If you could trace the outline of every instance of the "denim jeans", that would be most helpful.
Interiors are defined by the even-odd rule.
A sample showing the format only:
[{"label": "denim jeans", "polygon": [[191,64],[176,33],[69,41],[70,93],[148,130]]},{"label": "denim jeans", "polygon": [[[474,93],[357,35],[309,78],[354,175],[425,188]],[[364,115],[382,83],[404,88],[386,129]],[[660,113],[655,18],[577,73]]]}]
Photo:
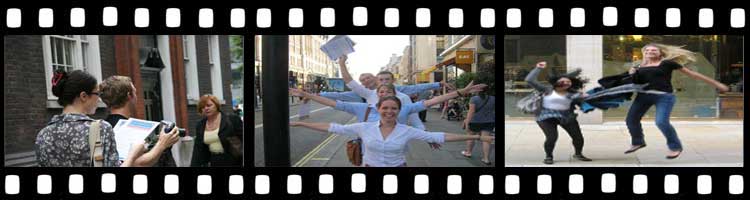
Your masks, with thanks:
[{"label": "denim jeans", "polygon": [[662,94],[655,94],[639,93],[633,102],[627,114],[626,123],[631,136],[632,145],[641,145],[645,144],[641,120],[650,107],[654,105],[656,106],[656,110],[655,123],[666,139],[669,150],[676,151],[682,150],[682,146],[675,129],[671,124],[669,120],[671,112],[676,101],[676,97],[672,93]]}]

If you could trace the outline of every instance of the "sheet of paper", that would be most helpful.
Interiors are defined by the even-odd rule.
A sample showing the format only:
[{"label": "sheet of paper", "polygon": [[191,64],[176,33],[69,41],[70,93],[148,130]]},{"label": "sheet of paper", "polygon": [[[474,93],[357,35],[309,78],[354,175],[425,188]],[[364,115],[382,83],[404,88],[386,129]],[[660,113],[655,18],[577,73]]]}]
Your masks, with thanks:
[{"label": "sheet of paper", "polygon": [[343,55],[346,55],[350,53],[354,52],[353,46],[356,44],[347,36],[343,35],[337,35],[330,40],[319,48],[332,60],[336,60]]},{"label": "sheet of paper", "polygon": [[128,120],[126,119],[120,119],[117,123],[113,128],[114,131],[115,129],[115,131],[120,127],[125,124]]},{"label": "sheet of paper", "polygon": [[[115,134],[115,138],[117,146],[118,155],[120,160],[124,160],[128,155],[131,145],[135,142],[142,142],[159,124],[159,122],[150,121],[131,118],[127,120],[122,120],[118,121],[118,124],[114,130]],[[124,124],[119,124],[122,122]]]}]

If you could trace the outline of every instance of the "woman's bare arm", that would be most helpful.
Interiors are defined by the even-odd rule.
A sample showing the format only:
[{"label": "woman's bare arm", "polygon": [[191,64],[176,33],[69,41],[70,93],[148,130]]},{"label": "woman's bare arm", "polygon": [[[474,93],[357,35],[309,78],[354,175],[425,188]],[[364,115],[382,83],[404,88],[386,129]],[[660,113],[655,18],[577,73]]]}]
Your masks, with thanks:
[{"label": "woman's bare arm", "polygon": [[703,81],[709,84],[718,89],[722,92],[726,92],[730,89],[725,85],[713,79],[694,71],[693,71],[686,67],[683,67],[678,70],[689,77],[690,77],[694,79]]}]

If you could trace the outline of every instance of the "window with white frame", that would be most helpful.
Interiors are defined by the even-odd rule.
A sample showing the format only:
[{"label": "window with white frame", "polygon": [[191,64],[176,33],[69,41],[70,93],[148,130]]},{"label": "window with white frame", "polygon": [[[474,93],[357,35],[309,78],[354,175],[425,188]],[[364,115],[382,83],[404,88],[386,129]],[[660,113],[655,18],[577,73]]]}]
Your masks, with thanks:
[{"label": "window with white frame", "polygon": [[209,64],[214,64],[214,59],[213,55],[214,53],[212,48],[213,48],[215,41],[213,41],[213,36],[210,36],[209,40],[208,41],[208,48],[209,46],[208,54]]},{"label": "window with white frame", "polygon": [[195,35],[182,35],[183,43],[183,47],[185,60],[184,64],[185,68],[186,87],[187,91],[188,104],[197,104],[199,97],[199,90],[197,66],[196,55],[196,50]]},{"label": "window with white frame", "polygon": [[96,78],[99,83],[102,79],[98,36],[92,35],[42,35],[43,54],[47,91],[48,107],[60,107],[54,101],[58,99],[51,93],[51,82],[54,71],[61,70],[68,72],[75,70],[82,70],[87,72]]},{"label": "window with white frame", "polygon": [[186,61],[184,62],[188,62],[190,57],[188,55],[188,49],[189,41],[186,34],[181,37],[182,39],[182,43],[183,55],[183,59]]},{"label": "window with white frame", "polygon": [[220,101],[224,100],[223,96],[222,81],[223,83],[222,74],[222,68],[220,60],[219,36],[215,35],[210,35],[208,41],[209,63],[211,74],[211,78],[212,94],[217,97]]}]

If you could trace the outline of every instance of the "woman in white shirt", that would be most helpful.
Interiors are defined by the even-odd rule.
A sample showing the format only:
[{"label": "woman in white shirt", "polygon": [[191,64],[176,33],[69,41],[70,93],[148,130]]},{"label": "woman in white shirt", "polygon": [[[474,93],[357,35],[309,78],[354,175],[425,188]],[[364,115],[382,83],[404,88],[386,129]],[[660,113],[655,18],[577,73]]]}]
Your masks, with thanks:
[{"label": "woman in white shirt", "polygon": [[377,110],[380,115],[380,120],[376,122],[365,122],[343,125],[332,123],[322,123],[290,122],[290,126],[301,126],[316,130],[338,134],[352,136],[358,136],[362,138],[363,148],[365,148],[363,158],[363,165],[367,167],[406,167],[406,162],[405,154],[407,143],[411,140],[421,140],[429,142],[438,143],[473,140],[479,139],[483,141],[490,142],[494,140],[494,136],[467,135],[438,132],[428,132],[401,124],[397,123],[397,118],[401,108],[401,102],[397,97],[391,96],[380,98],[376,106]]},{"label": "woman in white shirt", "polygon": [[543,85],[536,80],[539,73],[542,69],[546,67],[546,62],[539,62],[533,70],[529,73],[525,79],[529,85],[538,91],[543,93],[542,104],[540,111],[536,115],[536,122],[545,134],[544,148],[546,156],[543,163],[548,164],[553,164],[553,152],[558,135],[557,126],[561,126],[571,137],[575,152],[573,158],[583,161],[593,161],[582,154],[584,139],[579,124],[576,119],[577,115],[574,113],[575,105],[579,104],[588,95],[580,91],[588,80],[580,77],[581,70],[579,69],[564,75],[553,74],[548,77],[548,81],[552,86]]}]

